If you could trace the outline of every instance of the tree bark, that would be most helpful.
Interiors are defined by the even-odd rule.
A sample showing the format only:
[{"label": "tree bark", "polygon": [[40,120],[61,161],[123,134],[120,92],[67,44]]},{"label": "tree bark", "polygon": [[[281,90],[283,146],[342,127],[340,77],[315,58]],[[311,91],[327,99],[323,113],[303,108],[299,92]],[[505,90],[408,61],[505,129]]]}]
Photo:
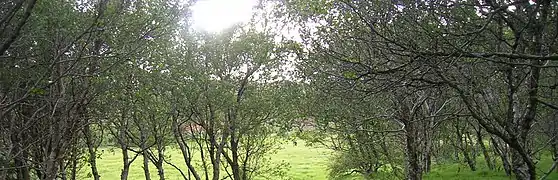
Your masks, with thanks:
[{"label": "tree bark", "polygon": [[150,178],[149,163],[149,157],[147,148],[148,148],[146,144],[147,138],[144,131],[142,130],[140,130],[141,135],[140,136],[141,146],[140,144],[141,151],[143,158],[143,165],[144,175],[146,180],[150,180],[151,176]]},{"label": "tree bark", "polygon": [[71,166],[71,170],[70,179],[72,180],[76,180],[77,174],[78,157],[77,152],[77,148],[74,147],[71,154],[71,162],[70,160]]},{"label": "tree bark", "polygon": [[236,120],[236,116],[234,108],[230,112],[229,117],[231,122],[229,123],[230,135],[230,144],[231,156],[232,156],[230,164],[232,171],[234,180],[241,180],[242,178],[242,172],[240,171],[239,156],[238,149],[239,151],[239,142],[236,136],[236,124],[235,126]]},{"label": "tree bark", "polygon": [[191,162],[191,154],[190,149],[181,132],[180,124],[178,122],[177,123],[178,119],[177,117],[173,117],[173,121],[172,123],[173,129],[173,133],[175,140],[179,146],[179,147],[181,151],[184,162],[186,165],[188,169],[189,174],[192,174],[196,180],[201,180],[201,178],[193,166]]},{"label": "tree bark", "polygon": [[92,135],[92,134],[89,122],[84,128],[83,131],[87,146],[89,155],[88,162],[90,166],[92,175],[94,180],[99,180],[100,178],[100,176],[97,167],[96,156],[97,156],[96,152],[97,152]]},{"label": "tree bark", "polygon": [[487,166],[490,170],[494,170],[494,165],[492,162],[492,160],[488,151],[484,143],[484,140],[482,136],[482,130],[480,127],[477,129],[475,129],[476,133],[476,137],[477,141],[478,142],[482,152],[485,160],[487,164]]},{"label": "tree bark", "polygon": [[467,138],[463,139],[463,135],[462,130],[459,125],[459,121],[455,123],[456,132],[456,136],[458,144],[458,147],[462,153],[464,157],[464,160],[472,171],[476,171],[476,168],[475,163],[471,158],[468,150],[469,150],[468,146]]},{"label": "tree bark", "polygon": [[47,180],[52,180],[56,179],[58,171],[58,163],[56,159],[58,159],[58,155],[57,150],[52,150],[48,155],[45,162],[45,168],[43,176],[45,176],[44,177],[40,179]]},{"label": "tree bark", "polygon": [[121,148],[122,152],[123,168],[120,175],[121,180],[127,180],[127,179],[129,172],[130,165],[129,160],[128,151],[126,146],[124,145],[122,145]]},{"label": "tree bark", "polygon": [[66,167],[63,162],[61,163],[60,164],[60,169],[59,167],[60,171],[60,175],[59,175],[61,180],[67,180],[67,175],[66,170],[65,166]]},{"label": "tree bark", "polygon": [[[156,163],[156,167],[158,172],[159,179],[161,180],[165,180],[165,176],[163,164],[165,160],[164,153],[165,149],[164,144],[164,140],[162,136],[157,134],[154,136],[156,137],[155,140],[157,144],[157,161],[153,163]],[[157,131],[157,129],[153,129],[156,131]]]},{"label": "tree bark", "polygon": [[510,176],[511,174],[511,165],[509,161],[509,157],[506,149],[500,145],[498,141],[493,137],[491,137],[491,140],[494,147],[494,149],[500,157],[502,162],[503,167],[507,176]]},{"label": "tree bark", "polygon": [[5,53],[16,40],[19,36],[21,32],[21,31],[31,15],[33,8],[34,8],[37,1],[38,0],[30,0],[27,5],[24,12],[23,17],[12,32],[13,34],[10,35],[6,42],[3,42],[2,46],[0,46],[0,56],[5,54]]},{"label": "tree bark", "polygon": [[29,180],[30,178],[29,169],[28,169],[26,160],[28,155],[27,154],[27,150],[22,149],[22,138],[25,135],[20,132],[13,132],[12,131],[11,136],[12,149],[10,154],[15,154],[14,163],[16,170],[17,178],[21,180]]},{"label": "tree bark", "polygon": [[415,131],[410,122],[409,125],[405,125],[406,154],[407,156],[407,180],[421,180],[422,178],[422,174],[420,169],[417,146],[415,141],[416,141],[415,137],[416,137]]}]

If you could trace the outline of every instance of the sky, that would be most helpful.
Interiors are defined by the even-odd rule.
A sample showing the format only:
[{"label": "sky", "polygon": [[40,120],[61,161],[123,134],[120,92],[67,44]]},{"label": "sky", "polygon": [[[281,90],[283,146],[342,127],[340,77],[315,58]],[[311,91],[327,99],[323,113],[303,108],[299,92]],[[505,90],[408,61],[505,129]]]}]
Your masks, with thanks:
[{"label": "sky", "polygon": [[252,8],[257,4],[257,0],[198,0],[192,9],[193,28],[197,30],[203,30],[211,32],[218,32],[237,23],[249,21],[253,12]]},{"label": "sky", "polygon": [[[201,30],[211,32],[219,32],[237,23],[245,22],[249,22],[254,12],[253,7],[257,5],[258,0],[199,0],[191,7],[192,13],[192,27],[196,30]],[[291,62],[281,68],[283,68],[287,70],[294,71],[294,66]],[[288,37],[295,36],[290,31],[282,30],[281,34]],[[284,74],[290,80],[291,76],[288,72]],[[255,74],[253,78],[258,79],[259,74]],[[277,74],[275,72],[271,74]]]}]

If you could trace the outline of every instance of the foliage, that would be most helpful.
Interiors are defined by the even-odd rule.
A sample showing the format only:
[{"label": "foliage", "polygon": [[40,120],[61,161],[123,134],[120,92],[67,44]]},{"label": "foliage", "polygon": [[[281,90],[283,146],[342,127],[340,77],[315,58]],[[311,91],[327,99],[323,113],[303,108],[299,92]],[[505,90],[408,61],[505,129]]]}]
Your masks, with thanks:
[{"label": "foliage", "polygon": [[[412,179],[447,177],[452,170],[463,176],[499,178],[500,174],[519,179],[551,178],[558,163],[557,80],[558,2],[547,0],[494,1],[490,0],[428,1],[260,0],[251,22],[236,25],[217,33],[194,31],[189,26],[189,7],[197,1],[169,0],[50,0],[5,0],[0,3],[0,179],[68,179],[91,178],[99,180],[107,170],[105,164],[120,165],[120,179],[141,178],[136,172],[140,164],[144,179],[158,178],[219,180],[224,178],[237,180],[294,178],[369,179]],[[299,166],[288,166],[282,153],[309,160]],[[310,166],[320,166],[319,175],[303,176],[302,170],[314,171]],[[308,150],[296,143],[301,139],[313,148]],[[301,170],[297,176],[286,170],[294,167]],[[460,174],[462,166],[476,172]],[[307,157],[317,153],[318,159]]]}]

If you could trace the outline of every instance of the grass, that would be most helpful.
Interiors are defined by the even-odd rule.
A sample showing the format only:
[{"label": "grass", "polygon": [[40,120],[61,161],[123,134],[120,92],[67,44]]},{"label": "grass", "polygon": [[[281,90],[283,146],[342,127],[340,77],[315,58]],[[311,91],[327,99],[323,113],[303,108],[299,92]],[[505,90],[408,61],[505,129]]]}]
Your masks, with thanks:
[{"label": "grass", "polygon": [[[276,163],[288,163],[286,174],[288,177],[294,180],[321,179],[327,179],[327,168],[331,154],[330,150],[322,148],[313,148],[302,145],[295,146],[287,142],[282,149],[275,154],[271,156],[271,162]],[[98,160],[98,169],[102,179],[119,179],[122,166],[120,149],[107,149],[102,149],[103,153]],[[144,175],[142,167],[142,157],[138,157],[132,164],[130,170],[128,178],[132,180],[139,179],[144,179]],[[183,162],[179,149],[170,149],[166,152],[170,157],[170,161],[184,171],[186,171],[186,167]],[[166,178],[171,180],[176,179],[182,179],[180,172],[169,165],[164,166]],[[88,179],[89,167],[83,167],[80,175],[80,179]],[[158,179],[156,168],[152,165],[149,166],[152,179]]]},{"label": "grass", "polygon": [[[446,179],[459,180],[475,180],[479,179],[498,180],[511,180],[516,178],[513,176],[506,176],[506,175],[501,164],[496,167],[496,170],[489,170],[483,158],[478,156],[476,165],[477,169],[476,171],[471,171],[469,167],[464,163],[442,164],[433,166],[431,172],[427,174],[425,174],[424,179],[427,180],[442,180]],[[543,155],[541,159],[537,164],[537,175],[540,176],[544,174],[551,166],[553,162],[550,155]],[[558,179],[558,174],[555,170],[546,178],[550,180]]]},{"label": "grass", "polygon": [[[271,162],[277,164],[285,162],[289,164],[286,170],[286,177],[295,180],[323,180],[328,179],[328,165],[332,156],[332,151],[323,148],[309,147],[300,144],[296,146],[286,142],[283,149],[279,150],[278,153],[271,156]],[[464,164],[455,163],[451,164],[436,165],[432,167],[432,171],[424,176],[424,180],[440,180],[444,179],[467,180],[483,179],[498,180],[507,180],[515,178],[506,176],[503,170],[491,171],[487,168],[482,158],[480,156],[477,163],[478,171],[472,171]],[[120,151],[116,149],[103,149],[103,153],[98,161],[98,168],[102,179],[119,179],[120,173],[122,167],[121,160]],[[129,174],[129,179],[133,180],[138,179],[144,179],[141,156],[132,165]],[[185,166],[182,162],[182,158],[178,149],[171,149],[166,152],[170,157],[170,161],[181,169],[186,170]],[[540,175],[550,167],[552,163],[550,156],[544,156],[538,164],[539,170],[537,173]],[[166,178],[170,180],[179,179],[183,179],[177,170],[166,164],[165,169]],[[87,176],[90,167],[83,167],[79,179],[92,179]],[[152,179],[158,179],[156,168],[150,164],[150,170]],[[547,179],[558,179],[558,173],[553,172]],[[349,176],[344,179],[363,179],[357,176]]]}]

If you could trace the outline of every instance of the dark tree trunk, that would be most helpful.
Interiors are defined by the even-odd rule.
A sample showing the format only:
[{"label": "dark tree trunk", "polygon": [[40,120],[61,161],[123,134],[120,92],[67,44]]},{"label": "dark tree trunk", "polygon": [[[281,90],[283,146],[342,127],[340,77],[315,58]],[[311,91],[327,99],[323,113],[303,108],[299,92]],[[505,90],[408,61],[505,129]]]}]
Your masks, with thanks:
[{"label": "dark tree trunk", "polygon": [[455,126],[456,130],[456,136],[458,144],[457,146],[461,151],[464,157],[464,160],[472,171],[476,171],[476,169],[475,162],[471,159],[469,149],[470,149],[468,143],[466,136],[464,140],[462,130],[459,125],[459,122],[456,122]]},{"label": "dark tree trunk", "polygon": [[[122,155],[122,165],[123,167],[120,174],[120,179],[123,180],[127,180],[129,173],[131,162],[129,157],[128,148],[128,139],[126,135],[127,129],[128,131],[128,125],[127,112],[128,111],[124,110],[121,115],[120,120],[118,126],[119,126],[117,132],[112,134],[117,137],[117,141],[120,147]],[[137,157],[137,153],[136,156],[134,157]]]},{"label": "dark tree trunk", "polygon": [[67,176],[66,169],[64,163],[60,163],[60,179],[63,180],[67,180]]},{"label": "dark tree trunk", "polygon": [[236,130],[234,112],[232,112],[231,117],[230,133],[231,134],[230,139],[230,148],[232,156],[232,162],[230,162],[231,167],[233,175],[233,179],[236,180],[241,180],[242,174],[241,170],[240,172],[239,155],[238,151],[239,146],[239,142],[236,136],[235,132]]},{"label": "dark tree trunk", "polygon": [[120,175],[121,180],[127,180],[128,175],[129,173],[130,165],[128,152],[127,147],[125,144],[121,144],[122,158],[123,168]]},{"label": "dark tree trunk", "polygon": [[210,143],[209,154],[211,158],[212,168],[213,173],[212,176],[212,180],[220,180],[221,156],[224,150],[229,131],[225,129],[223,133],[222,131],[221,137],[219,141],[217,141],[215,129],[216,126],[215,121],[215,112],[211,104],[209,104],[210,118],[210,127],[208,132],[207,132],[209,137]]},{"label": "dark tree trunk", "polygon": [[156,167],[158,172],[158,175],[160,180],[165,180],[165,175],[163,165],[164,157],[159,157],[159,160],[155,163],[157,163]]},{"label": "dark tree trunk", "polygon": [[234,179],[235,180],[241,180],[243,176],[241,171],[240,170],[239,160],[238,147],[238,141],[234,140],[231,136],[231,144],[232,162],[231,167]]},{"label": "dark tree trunk", "polygon": [[141,151],[143,158],[143,167],[145,178],[146,180],[150,180],[151,176],[150,178],[149,163],[149,156],[147,148],[148,148],[146,144],[147,138],[144,131],[142,130],[140,130],[141,135],[141,146],[140,144]]},{"label": "dark tree trunk", "polygon": [[466,161],[471,171],[476,171],[476,164],[474,159],[472,158],[475,156],[471,157],[470,153],[469,155],[469,150],[470,148],[468,147],[468,143],[467,141],[463,142],[465,143],[465,148],[464,146],[462,153],[463,151],[465,161]]},{"label": "dark tree trunk", "polygon": [[94,141],[92,135],[90,124],[88,124],[84,127],[83,131],[87,146],[89,155],[88,162],[90,166],[92,175],[94,180],[98,180],[100,179],[100,175],[99,175],[96,162],[97,150],[94,144]]},{"label": "dark tree trunk", "polygon": [[53,150],[53,151],[49,153],[46,159],[45,164],[44,177],[41,179],[48,180],[52,180],[56,179],[58,171],[58,163],[57,158],[58,160],[58,155],[57,150]]},{"label": "dark tree trunk", "polygon": [[22,139],[23,134],[20,132],[12,132],[11,137],[11,142],[13,146],[10,154],[16,154],[15,158],[14,159],[14,164],[16,168],[17,178],[21,180],[28,180],[30,179],[29,168],[27,167],[27,163],[26,161],[28,154],[27,150],[22,149]]},{"label": "dark tree trunk", "polygon": [[70,179],[72,180],[76,180],[77,174],[78,157],[79,157],[77,153],[77,148],[73,148],[73,150],[71,156],[71,162],[70,160],[71,166],[71,170]]},{"label": "dark tree trunk", "polygon": [[[188,168],[188,172],[189,176],[193,175],[196,180],[201,180],[201,178],[195,169],[191,162],[191,154],[190,149],[182,134],[180,130],[180,125],[177,121],[177,118],[173,118],[173,125],[172,123],[173,129],[173,133],[175,140],[179,146],[180,149],[183,157],[184,162]],[[192,136],[195,136],[193,130],[192,132]],[[204,149],[199,148],[202,150]]]},{"label": "dark tree trunk", "polygon": [[523,180],[532,179],[530,176],[528,166],[527,168],[526,162],[524,162],[522,157],[521,156],[517,151],[513,150],[512,151],[512,163],[513,171],[516,176],[516,179],[519,180]]},{"label": "dark tree trunk", "polygon": [[[558,159],[558,145],[557,138],[554,138],[552,144],[552,153],[553,161],[557,161]],[[555,168],[555,171],[558,172],[558,168]]]},{"label": "dark tree trunk", "polygon": [[[34,168],[33,168],[36,175],[39,179],[43,179],[44,175],[43,170],[41,169],[39,164],[35,164]],[[33,158],[38,159],[40,159],[44,157],[43,152],[44,151],[40,150],[35,149],[33,153]]]},{"label": "dark tree trunk", "polygon": [[406,179],[409,180],[421,180],[422,178],[422,173],[420,167],[419,161],[418,148],[416,142],[416,132],[414,127],[413,126],[413,122],[411,122],[406,124],[404,128],[405,128],[406,151],[407,161],[407,175]]},{"label": "dark tree trunk", "polygon": [[163,164],[165,160],[164,159],[164,151],[165,151],[163,142],[164,140],[160,137],[155,140],[158,141],[157,150],[158,157],[156,162],[155,162],[159,177],[160,180],[165,180],[165,176]]},{"label": "dark tree trunk", "polygon": [[480,127],[477,129],[475,129],[476,133],[476,137],[477,141],[478,142],[482,152],[485,160],[487,164],[487,166],[490,170],[494,170],[494,165],[492,162],[492,160],[488,151],[484,143],[484,140],[482,134],[482,130]]},{"label": "dark tree trunk", "polygon": [[510,176],[511,174],[511,165],[509,161],[508,150],[507,152],[506,148],[499,144],[499,143],[495,138],[491,137],[491,140],[494,147],[494,149],[500,157],[502,162],[503,167],[507,176]]},{"label": "dark tree trunk", "polygon": [[212,161],[213,161],[213,180],[219,180],[220,178],[220,172],[221,158],[221,154],[223,153],[226,142],[227,133],[223,133],[223,134],[217,148]]},{"label": "dark tree trunk", "polygon": [[433,132],[432,128],[434,128],[434,118],[429,118],[429,120],[428,121],[424,123],[422,131],[423,133],[423,146],[422,151],[423,151],[422,155],[422,159],[421,161],[423,165],[422,169],[423,173],[429,173],[431,169],[432,143],[433,145],[432,140]]},{"label": "dark tree trunk", "polygon": [[[534,163],[530,154],[524,151],[522,152],[518,150],[525,150],[526,144],[526,143],[523,144],[525,145],[513,144],[509,144],[512,148],[512,163],[513,171],[515,174],[517,179],[520,180],[525,180],[527,179],[532,180],[536,180],[536,168]],[[519,142],[524,142],[526,141],[520,139]]]}]

